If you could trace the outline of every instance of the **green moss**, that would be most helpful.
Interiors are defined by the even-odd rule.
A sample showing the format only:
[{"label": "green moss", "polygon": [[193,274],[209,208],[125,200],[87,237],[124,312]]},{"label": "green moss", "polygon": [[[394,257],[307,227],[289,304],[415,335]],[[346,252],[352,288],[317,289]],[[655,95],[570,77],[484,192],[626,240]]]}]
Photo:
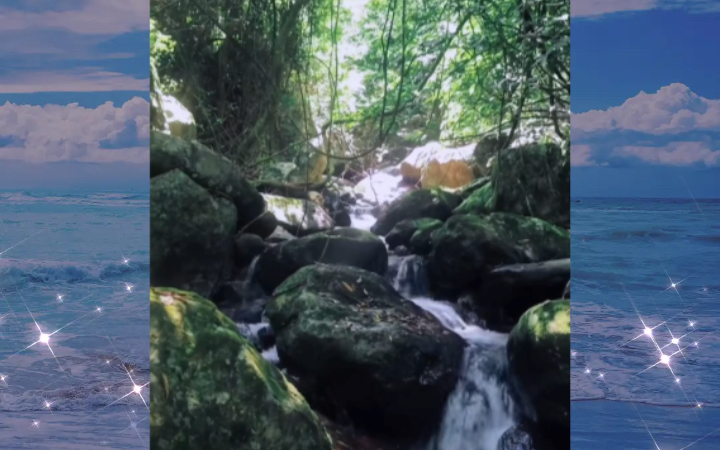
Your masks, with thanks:
[{"label": "green moss", "polygon": [[[411,302],[401,297],[387,280],[378,274],[347,266],[316,264],[299,270],[277,288],[265,312],[276,335],[278,352],[283,363],[305,377],[320,398],[330,398],[347,412],[359,427],[364,421],[398,433],[416,433],[439,420],[447,394],[453,389],[462,358],[464,343],[456,334],[447,332],[438,321]],[[381,417],[368,417],[367,411],[375,411]]]},{"label": "green moss", "polygon": [[313,412],[299,393],[274,366],[263,359],[246,339],[239,334],[233,322],[223,314],[209,301],[192,293],[168,288],[152,288],[150,295],[151,321],[151,447],[163,450],[194,450],[198,448],[212,448],[216,450],[254,450],[258,448],[291,448],[300,450],[331,449],[330,440]]},{"label": "green moss", "polygon": [[521,328],[525,328],[539,341],[551,335],[570,334],[570,305],[569,300],[557,300],[542,303],[531,308],[522,316],[519,322]]},{"label": "green moss", "polygon": [[485,183],[484,185],[471,193],[454,211],[455,214],[485,214],[490,212],[493,210],[494,202],[494,191],[492,183]]},{"label": "green moss", "polygon": [[429,189],[421,189],[413,191],[394,201],[380,217],[371,230],[375,233],[382,236],[387,235],[400,221],[426,218],[431,218],[443,221],[447,219],[452,214],[452,210],[460,204],[461,200],[460,196],[451,192],[447,192],[439,188],[433,188]]}]

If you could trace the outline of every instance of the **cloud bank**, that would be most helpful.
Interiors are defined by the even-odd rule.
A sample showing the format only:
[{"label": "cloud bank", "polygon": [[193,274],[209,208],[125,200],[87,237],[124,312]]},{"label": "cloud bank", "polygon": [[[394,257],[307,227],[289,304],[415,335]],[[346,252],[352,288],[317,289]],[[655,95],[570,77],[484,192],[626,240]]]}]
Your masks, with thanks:
[{"label": "cloud bank", "polygon": [[146,52],[149,46],[132,35],[141,35],[149,30],[149,0],[127,0],[119,1],[97,0],[13,0],[3,2],[0,6],[0,93],[25,93],[73,91],[93,92],[122,90],[127,91],[148,90],[149,85]]},{"label": "cloud bank", "polygon": [[707,99],[699,96],[682,83],[674,83],[659,89],[656,93],[650,94],[643,92],[625,101],[622,105],[604,110],[595,110],[573,115],[571,120],[572,138],[572,162],[573,166],[646,164],[680,166],[717,166],[720,162],[720,100]]},{"label": "cloud bank", "polygon": [[79,8],[70,8],[67,1],[28,1],[22,7],[10,8],[0,8],[0,31],[13,31],[31,29],[58,29],[80,34],[118,34],[149,29],[149,2],[145,0],[128,0],[118,1],[96,0],[86,0],[81,2]]},{"label": "cloud bank", "polygon": [[716,12],[720,11],[720,3],[715,0],[572,0],[571,5],[571,16],[577,18],[589,18],[596,19],[609,14],[620,13],[626,13],[644,11],[656,9],[681,9],[689,12],[696,13]]},{"label": "cloud bank", "polygon": [[45,92],[96,92],[119,91],[149,91],[149,79],[138,79],[121,73],[105,71],[98,67],[82,67],[82,68],[52,72],[44,71],[25,73],[17,72],[11,73],[4,77],[0,77],[0,92],[9,94]]},{"label": "cloud bank", "polygon": [[149,102],[139,97],[135,97],[118,107],[109,102],[94,108],[83,108],[76,104],[35,106],[19,105],[7,102],[0,107],[0,160],[10,160],[34,163],[57,162],[91,162],[98,163],[121,162],[140,164],[147,164],[149,160]]}]

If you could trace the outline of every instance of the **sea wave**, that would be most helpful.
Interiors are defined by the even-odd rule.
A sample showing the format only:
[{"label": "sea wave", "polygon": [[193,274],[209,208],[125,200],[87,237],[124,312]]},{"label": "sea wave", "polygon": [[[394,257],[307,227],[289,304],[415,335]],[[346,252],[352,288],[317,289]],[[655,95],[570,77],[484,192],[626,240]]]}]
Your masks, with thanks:
[{"label": "sea wave", "polygon": [[572,214],[597,213],[605,213],[628,214],[656,214],[660,213],[679,214],[694,214],[701,215],[701,212],[692,205],[692,209],[665,209],[661,208],[655,209],[637,209],[630,207],[608,208],[603,208],[585,207],[579,208]]},{"label": "sea wave", "polygon": [[[618,398],[608,397],[604,395],[596,395],[594,396],[572,396],[570,400],[574,402],[595,401],[608,401],[632,404],[641,404],[664,407],[691,408],[697,408],[697,404],[689,402],[671,402],[657,401],[638,399]],[[702,408],[720,408],[720,403],[701,403]]]},{"label": "sea wave", "polygon": [[84,264],[73,262],[6,259],[0,258],[0,283],[16,284],[20,282],[45,283],[63,282],[68,283],[77,283],[99,281],[116,278],[134,273],[149,273],[149,262],[143,261],[130,261],[126,264],[118,262],[108,262],[96,265]]},{"label": "sea wave", "polygon": [[31,390],[20,393],[3,392],[0,388],[0,411],[7,412],[30,411],[47,411],[49,403],[51,410],[60,411],[84,410],[90,408],[101,408],[113,405],[143,405],[143,401],[136,395],[129,395],[121,399],[128,391],[128,381],[110,383],[98,381],[80,386],[76,386],[51,390]]},{"label": "sea wave", "polygon": [[101,206],[141,206],[149,204],[149,194],[127,193],[104,193],[82,194],[54,194],[45,196],[31,193],[26,191],[19,191],[17,192],[0,192],[0,203],[20,205],[39,204],[74,205]]},{"label": "sea wave", "polygon": [[[14,412],[47,410],[49,402],[52,410],[61,411],[83,410],[89,408],[97,409],[112,405],[124,405],[143,406],[143,401],[136,395],[127,395],[132,387],[133,382],[143,386],[149,375],[149,356],[138,350],[126,351],[118,355],[86,350],[83,355],[73,360],[74,372],[80,372],[89,367],[97,366],[98,362],[102,363],[103,369],[107,367],[115,372],[114,381],[109,381],[106,376],[85,378],[82,382],[78,380],[61,387],[23,390],[22,392],[14,391],[13,381],[0,382],[0,411]],[[132,381],[124,374],[128,370],[132,370]],[[145,403],[147,403],[147,389],[143,392]],[[63,381],[67,378],[59,377],[57,381]],[[105,366],[109,360],[112,364]]]}]

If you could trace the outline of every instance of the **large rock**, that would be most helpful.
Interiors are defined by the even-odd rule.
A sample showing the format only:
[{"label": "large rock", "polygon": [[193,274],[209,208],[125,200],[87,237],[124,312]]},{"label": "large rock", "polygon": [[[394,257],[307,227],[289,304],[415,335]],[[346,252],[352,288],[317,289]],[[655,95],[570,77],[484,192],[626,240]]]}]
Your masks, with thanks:
[{"label": "large rock", "polygon": [[236,267],[241,268],[249,266],[255,258],[265,251],[267,247],[267,245],[260,236],[252,234],[239,234],[235,237],[234,244],[234,258]]},{"label": "large rock", "polygon": [[489,174],[492,167],[492,164],[497,156],[499,150],[505,148],[510,145],[510,141],[508,140],[508,136],[504,134],[500,136],[494,134],[485,136],[478,142],[474,149],[473,154],[477,168],[482,176],[485,176]]},{"label": "large rock", "polygon": [[460,337],[444,328],[434,317],[398,294],[386,280],[376,274],[350,267],[314,265],[302,269],[277,288],[266,312],[276,336],[278,352],[281,362],[310,386],[315,395],[328,397],[349,415],[355,424],[377,433],[398,436],[419,436],[429,432],[439,423],[445,401],[457,381],[465,343]]},{"label": "large rock", "polygon": [[498,266],[521,263],[538,262],[569,257],[570,247],[570,237],[567,231],[537,218],[501,213],[493,213],[485,216],[467,215],[456,215],[447,220],[443,227],[432,233],[432,249],[428,261],[428,271],[433,288],[439,295],[453,296],[477,286],[483,275]]},{"label": "large rock", "polygon": [[553,300],[534,306],[525,313],[510,334],[507,348],[511,380],[537,422],[552,427],[558,427],[569,432],[570,422],[570,300]]},{"label": "large rock", "polygon": [[486,182],[483,185],[469,193],[460,205],[454,210],[454,214],[470,214],[483,215],[492,212],[495,207],[495,201],[493,183],[491,182]]},{"label": "large rock", "polygon": [[296,450],[332,450],[330,438],[302,396],[271,363],[264,360],[248,341],[239,334],[234,323],[217,309],[211,302],[192,293],[162,288],[152,288],[150,294],[150,360],[151,364],[150,391],[151,410],[150,419],[150,447],[159,450],[193,450],[202,449],[225,450],[288,449]]},{"label": "large rock", "polygon": [[460,205],[461,197],[455,194],[438,189],[419,189],[411,192],[397,199],[391,203],[387,209],[382,212],[377,221],[370,230],[374,233],[383,236],[387,234],[400,222],[404,220],[408,220],[426,218],[430,218],[444,221],[451,216],[453,209]]},{"label": "large rock", "polygon": [[426,226],[417,230],[412,236],[408,245],[410,252],[416,255],[426,256],[432,251],[432,237],[435,232],[442,227],[442,223],[437,223],[435,224],[429,224]]},{"label": "large rock", "polygon": [[491,182],[471,191],[459,207],[453,213],[458,214],[474,214],[481,215],[493,212],[503,212],[536,217],[565,228],[569,228],[570,196],[569,157],[556,144],[534,144],[502,150],[498,160],[492,165]]},{"label": "large rock", "polygon": [[350,228],[337,228],[329,232],[316,234],[284,242],[269,249],[259,257],[256,268],[256,279],[266,292],[270,293],[285,280],[302,267],[317,263],[333,264],[357,267],[379,274],[384,274],[388,266],[388,254],[385,245],[381,239],[369,232]]},{"label": "large rock", "polygon": [[237,212],[235,206],[224,197],[214,197],[191,179],[183,171],[176,169],[151,179],[150,208],[151,284],[170,286],[197,292],[205,296],[211,295],[213,288],[232,268],[233,248],[232,242],[237,220]]},{"label": "large rock", "polygon": [[482,280],[479,287],[473,294],[474,309],[492,328],[504,331],[510,329],[529,308],[546,300],[563,298],[563,294],[570,279],[570,258],[537,263],[519,264],[498,267],[485,275]]},{"label": "large rock", "polygon": [[494,195],[492,210],[536,217],[563,227],[569,227],[570,219],[570,160],[569,153],[562,150],[557,144],[533,144],[502,151],[492,170]]},{"label": "large rock", "polygon": [[421,147],[415,148],[401,163],[401,173],[405,179],[413,181],[420,181],[423,188],[441,187],[456,188],[464,186],[473,181],[474,175],[471,165],[473,157],[474,145],[457,148],[445,148],[437,142],[431,142]]},{"label": "large rock", "polygon": [[390,250],[392,250],[401,245],[407,247],[410,245],[410,241],[417,232],[423,230],[434,230],[442,226],[443,222],[439,220],[430,218],[421,218],[401,221],[386,235],[385,240]]},{"label": "large rock", "polygon": [[[265,208],[264,200],[260,194],[242,175],[237,165],[226,158],[195,141],[188,141],[158,132],[153,130],[151,137],[151,178],[178,168],[199,185],[216,195],[225,196],[233,202],[239,214],[237,227],[242,228],[249,224],[264,212]],[[250,225],[245,232],[253,232]]]},{"label": "large rock", "polygon": [[265,201],[268,212],[272,213],[276,219],[277,223],[293,235],[305,235],[327,230],[333,227],[333,220],[324,209],[322,206],[310,200],[278,196],[269,194],[261,194]]}]

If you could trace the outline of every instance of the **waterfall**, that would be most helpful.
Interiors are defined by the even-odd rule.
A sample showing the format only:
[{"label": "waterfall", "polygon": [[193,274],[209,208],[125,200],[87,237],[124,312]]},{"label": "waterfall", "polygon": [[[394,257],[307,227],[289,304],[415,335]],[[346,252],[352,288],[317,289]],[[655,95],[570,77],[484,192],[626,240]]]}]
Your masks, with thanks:
[{"label": "waterfall", "polygon": [[416,295],[426,291],[427,283],[421,258],[409,256],[400,258],[394,276],[394,285],[399,292],[438,319],[443,326],[461,336],[467,343],[459,379],[446,404],[439,430],[426,446],[424,450],[496,450],[504,433],[515,425],[515,406],[511,397],[507,381],[507,360],[506,353],[507,335],[487,330],[465,321],[451,304]]}]

